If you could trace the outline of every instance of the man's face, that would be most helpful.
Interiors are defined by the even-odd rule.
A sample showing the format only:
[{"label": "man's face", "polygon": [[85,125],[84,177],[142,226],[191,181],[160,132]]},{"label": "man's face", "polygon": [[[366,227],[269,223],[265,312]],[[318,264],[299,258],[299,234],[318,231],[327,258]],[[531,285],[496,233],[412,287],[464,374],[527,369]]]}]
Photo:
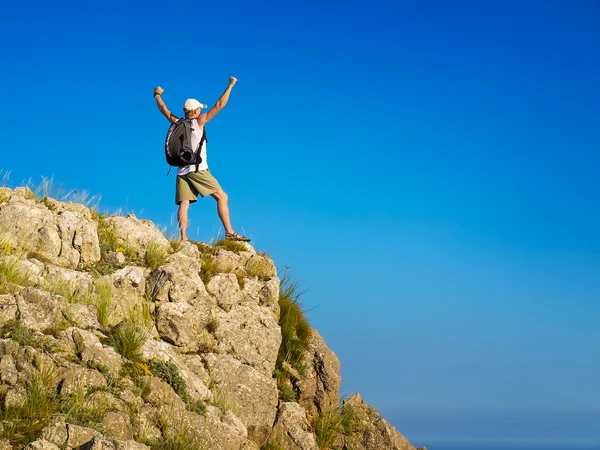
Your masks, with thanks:
[{"label": "man's face", "polygon": [[199,108],[190,112],[186,111],[184,111],[186,115],[187,118],[196,118],[200,116],[201,112],[201,108]]}]

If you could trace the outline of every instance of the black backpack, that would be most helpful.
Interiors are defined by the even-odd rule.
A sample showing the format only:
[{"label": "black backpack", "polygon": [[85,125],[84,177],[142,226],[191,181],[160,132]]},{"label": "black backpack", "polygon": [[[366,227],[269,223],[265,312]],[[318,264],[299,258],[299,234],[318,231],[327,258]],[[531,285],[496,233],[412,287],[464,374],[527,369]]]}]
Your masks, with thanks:
[{"label": "black backpack", "polygon": [[207,141],[206,134],[206,125],[203,129],[203,135],[196,150],[191,147],[192,123],[193,119],[181,118],[171,125],[168,131],[165,142],[165,154],[167,163],[171,166],[179,167],[196,164],[196,172],[199,165],[202,161],[201,152],[202,145]]}]

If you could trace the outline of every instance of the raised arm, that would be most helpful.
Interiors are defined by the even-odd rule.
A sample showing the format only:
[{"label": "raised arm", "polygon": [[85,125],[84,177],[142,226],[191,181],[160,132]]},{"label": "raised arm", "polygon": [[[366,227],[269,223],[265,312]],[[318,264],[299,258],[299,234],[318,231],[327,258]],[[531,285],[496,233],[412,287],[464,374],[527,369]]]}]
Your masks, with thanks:
[{"label": "raised arm", "polygon": [[233,87],[236,84],[237,80],[235,77],[230,77],[228,86],[224,92],[214,106],[206,113],[201,115],[200,118],[201,123],[205,123],[209,122],[213,118],[225,107],[229,99],[230,94]]},{"label": "raised arm", "polygon": [[172,123],[176,122],[179,118],[173,114],[169,111],[161,97],[161,95],[164,91],[163,87],[157,86],[154,90],[154,97],[156,101],[159,111]]}]

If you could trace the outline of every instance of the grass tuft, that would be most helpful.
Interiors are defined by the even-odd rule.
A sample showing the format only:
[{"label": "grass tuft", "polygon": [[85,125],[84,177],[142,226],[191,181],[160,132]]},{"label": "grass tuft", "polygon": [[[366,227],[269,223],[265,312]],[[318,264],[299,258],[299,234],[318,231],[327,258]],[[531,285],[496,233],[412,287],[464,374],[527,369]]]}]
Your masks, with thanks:
[{"label": "grass tuft", "polygon": [[20,265],[20,260],[15,257],[5,257],[0,260],[0,294],[12,293],[13,289],[10,285],[31,286],[34,284],[29,280],[28,273]]},{"label": "grass tuft", "polygon": [[280,311],[279,324],[281,328],[282,340],[279,350],[275,370],[273,374],[277,381],[280,398],[285,401],[292,401],[296,399],[296,394],[293,388],[292,379],[306,372],[306,365],[304,361],[304,356],[309,347],[312,330],[299,302],[299,298],[303,292],[299,291],[298,283],[291,280],[287,271],[281,279],[279,303]]},{"label": "grass tuft", "polygon": [[355,426],[357,422],[355,413],[351,410],[342,406],[334,406],[324,410],[312,420],[312,426],[316,436],[317,445],[323,450],[333,448],[339,436],[350,432]]},{"label": "grass tuft", "polygon": [[130,319],[125,319],[116,326],[113,329],[109,337],[110,344],[114,347],[117,352],[121,354],[125,358],[134,361],[139,360],[141,356],[140,351],[148,336],[148,332],[146,328]]},{"label": "grass tuft", "polygon": [[208,257],[202,257],[202,264],[200,274],[202,280],[206,285],[210,280],[210,279],[216,275],[218,271],[218,264],[215,259]]},{"label": "grass tuft", "polygon": [[215,243],[213,247],[217,249],[220,248],[237,253],[244,251],[247,251],[247,247],[243,244],[239,242],[225,239],[221,239]]},{"label": "grass tuft", "polygon": [[218,318],[214,317],[212,317],[207,320],[205,324],[205,328],[209,333],[214,334],[218,328],[219,326],[219,322]]},{"label": "grass tuft", "polygon": [[144,256],[144,262],[145,266],[153,270],[162,265],[166,263],[168,256],[166,251],[158,243],[153,242],[149,246]]},{"label": "grass tuft", "polygon": [[112,286],[110,282],[102,280],[98,280],[95,284],[95,299],[97,314],[97,319],[104,328],[108,325],[112,311]]}]

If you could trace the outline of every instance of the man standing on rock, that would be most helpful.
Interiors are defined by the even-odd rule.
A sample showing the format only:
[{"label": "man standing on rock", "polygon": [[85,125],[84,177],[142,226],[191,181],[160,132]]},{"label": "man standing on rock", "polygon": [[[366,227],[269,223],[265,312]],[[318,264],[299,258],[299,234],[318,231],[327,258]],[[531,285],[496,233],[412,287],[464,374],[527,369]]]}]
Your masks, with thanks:
[{"label": "man standing on rock", "polygon": [[[188,213],[189,205],[197,200],[198,193],[202,198],[210,194],[217,202],[217,211],[226,232],[226,239],[248,242],[251,240],[235,232],[231,225],[228,204],[228,197],[208,168],[206,156],[206,139],[202,140],[205,124],[211,120],[226,106],[232,89],[237,81],[236,77],[230,77],[228,86],[214,106],[207,113],[202,113],[202,109],[207,107],[194,99],[189,99],[185,101],[183,108],[186,119],[192,119],[192,135],[191,140],[193,148],[197,148],[202,141],[202,146],[196,151],[200,151],[201,163],[180,167],[178,169],[176,181],[176,204],[179,205],[178,220],[182,240],[187,240]],[[171,123],[175,123],[179,118],[169,111],[161,97],[164,89],[159,86],[154,89],[154,94],[159,110]]]}]

